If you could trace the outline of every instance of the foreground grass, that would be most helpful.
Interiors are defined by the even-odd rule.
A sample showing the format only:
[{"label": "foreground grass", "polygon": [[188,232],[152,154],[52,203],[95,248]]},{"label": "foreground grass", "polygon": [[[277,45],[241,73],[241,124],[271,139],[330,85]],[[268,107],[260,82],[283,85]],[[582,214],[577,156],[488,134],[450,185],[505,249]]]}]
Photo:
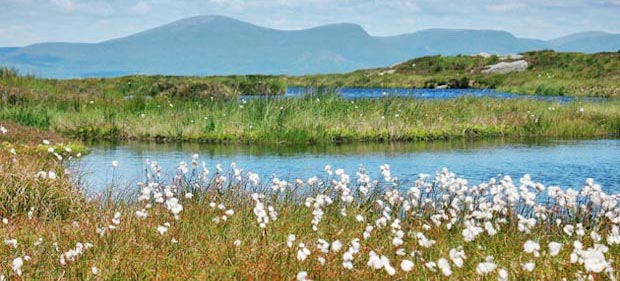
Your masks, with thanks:
[{"label": "foreground grass", "polygon": [[[620,246],[618,196],[604,194],[594,182],[588,182],[581,191],[556,189],[531,182],[527,177],[514,182],[508,177],[473,187],[445,170],[429,177],[423,175],[413,186],[399,186],[386,165],[381,167],[383,178],[372,181],[361,169],[354,178],[342,171],[326,167],[325,177],[288,182],[277,179],[259,179],[253,174],[232,166],[227,173],[220,167],[201,166],[198,154],[178,167],[178,174],[167,182],[158,176],[160,168],[153,162],[144,183],[131,187],[116,189],[125,198],[119,201],[114,191],[88,197],[62,172],[53,178],[36,175],[36,171],[59,170],[60,160],[51,152],[22,151],[15,153],[2,149],[0,174],[3,192],[17,192],[24,203],[15,207],[7,197],[0,200],[0,216],[6,218],[0,226],[0,238],[5,242],[0,249],[0,274],[7,278],[50,279],[304,279],[304,272],[309,279],[355,279],[373,280],[389,278],[410,279],[495,279],[502,276],[511,279],[612,279],[618,277]],[[35,200],[41,192],[53,192],[50,196]],[[14,175],[21,177],[18,181],[4,181]],[[31,186],[27,189],[21,188],[26,182]]]}]

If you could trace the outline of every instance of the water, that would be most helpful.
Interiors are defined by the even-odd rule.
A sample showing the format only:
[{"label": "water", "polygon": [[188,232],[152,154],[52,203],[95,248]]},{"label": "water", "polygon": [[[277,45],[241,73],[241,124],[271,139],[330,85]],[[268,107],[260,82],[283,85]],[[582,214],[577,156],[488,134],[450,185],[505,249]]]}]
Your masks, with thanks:
[{"label": "water", "polygon": [[[588,177],[592,177],[608,192],[620,192],[620,139],[605,140],[508,140],[460,141],[396,144],[361,144],[318,146],[241,146],[182,144],[151,144],[135,143],[98,145],[94,146],[92,152],[77,163],[75,168],[84,173],[84,179],[90,190],[100,190],[114,178],[115,184],[130,185],[143,179],[146,159],[158,161],[165,175],[171,176],[181,160],[190,163],[193,152],[200,154],[200,161],[205,161],[210,170],[214,172],[216,163],[221,163],[226,169],[233,161],[241,169],[258,173],[263,181],[268,180],[273,173],[280,178],[291,180],[298,178],[306,179],[314,175],[323,176],[325,164],[331,164],[334,169],[342,168],[353,177],[360,165],[364,165],[374,179],[379,179],[379,165],[390,164],[393,176],[397,176],[404,185],[417,177],[419,173],[431,174],[445,167],[469,180],[470,184],[477,184],[502,174],[509,174],[515,181],[528,172],[533,180],[541,182],[547,186],[558,185],[564,188],[580,188]],[[117,160],[120,166],[114,170],[111,165],[113,160]]]},{"label": "water", "polygon": [[[338,89],[339,95],[346,99],[369,99],[385,97],[386,96],[405,97],[428,100],[437,100],[454,99],[460,97],[497,98],[504,99],[520,99],[524,98],[541,100],[554,101],[564,103],[576,99],[575,97],[567,96],[522,95],[504,92],[500,92],[493,89],[422,89],[400,88],[352,88],[348,87]],[[312,89],[304,87],[288,87],[284,96],[272,96],[268,98],[298,98],[303,96],[312,92]],[[582,97],[578,99],[584,99],[589,101],[608,100],[604,98]],[[265,96],[242,96],[243,99],[261,98],[265,98]]]}]

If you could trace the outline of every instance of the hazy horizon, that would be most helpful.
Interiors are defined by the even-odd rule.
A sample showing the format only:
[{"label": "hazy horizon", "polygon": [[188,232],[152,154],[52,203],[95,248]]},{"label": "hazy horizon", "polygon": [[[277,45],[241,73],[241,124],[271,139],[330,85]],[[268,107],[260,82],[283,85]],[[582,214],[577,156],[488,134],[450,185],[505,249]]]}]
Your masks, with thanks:
[{"label": "hazy horizon", "polygon": [[336,23],[351,23],[360,25],[372,36],[389,36],[415,32],[433,28],[502,30],[522,38],[549,40],[576,33],[594,31],[620,33],[620,17],[615,16],[620,8],[620,0],[589,1],[585,0],[551,1],[494,1],[488,0],[442,1],[399,0],[385,3],[371,0],[351,1],[304,0],[294,1],[237,0],[229,1],[217,0],[199,1],[187,0],[171,2],[155,0],[149,1],[49,0],[0,0],[0,12],[4,15],[0,20],[0,47],[16,47],[45,42],[68,42],[95,43],[126,36],[186,18],[204,15],[222,15],[265,27],[283,30],[296,30]]}]

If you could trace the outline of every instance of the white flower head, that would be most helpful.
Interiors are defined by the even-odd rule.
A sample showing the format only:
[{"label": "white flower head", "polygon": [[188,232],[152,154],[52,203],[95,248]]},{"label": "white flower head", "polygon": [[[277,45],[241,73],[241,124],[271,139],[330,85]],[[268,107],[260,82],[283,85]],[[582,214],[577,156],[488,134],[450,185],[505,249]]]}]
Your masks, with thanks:
[{"label": "white flower head", "polygon": [[550,242],[548,245],[549,250],[549,254],[552,256],[557,256],[563,245],[557,242]]},{"label": "white flower head", "polygon": [[408,272],[412,270],[414,265],[415,264],[411,261],[406,259],[402,261],[400,265],[402,270],[406,272]]}]

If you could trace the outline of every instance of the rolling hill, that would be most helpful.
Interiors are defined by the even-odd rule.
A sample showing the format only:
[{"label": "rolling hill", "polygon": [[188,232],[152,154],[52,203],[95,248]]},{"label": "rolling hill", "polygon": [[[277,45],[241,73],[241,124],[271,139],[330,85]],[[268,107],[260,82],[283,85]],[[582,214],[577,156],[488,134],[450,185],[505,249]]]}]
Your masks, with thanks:
[{"label": "rolling hill", "polygon": [[469,54],[483,52],[503,54],[545,49],[584,52],[617,51],[620,47],[620,35],[601,33],[578,34],[550,41],[518,38],[505,31],[480,30],[432,29],[397,36],[383,37],[370,36],[361,26],[353,24],[334,24],[301,30],[279,30],[262,27],[223,16],[200,16],[181,20],[126,37],[97,43],[42,43],[19,48],[0,48],[0,65],[16,68],[24,73],[53,78],[90,77],[105,77],[135,74],[198,75],[258,74],[284,74],[295,75],[319,73],[340,73],[358,69],[385,66],[415,57],[440,54],[444,55]]}]

